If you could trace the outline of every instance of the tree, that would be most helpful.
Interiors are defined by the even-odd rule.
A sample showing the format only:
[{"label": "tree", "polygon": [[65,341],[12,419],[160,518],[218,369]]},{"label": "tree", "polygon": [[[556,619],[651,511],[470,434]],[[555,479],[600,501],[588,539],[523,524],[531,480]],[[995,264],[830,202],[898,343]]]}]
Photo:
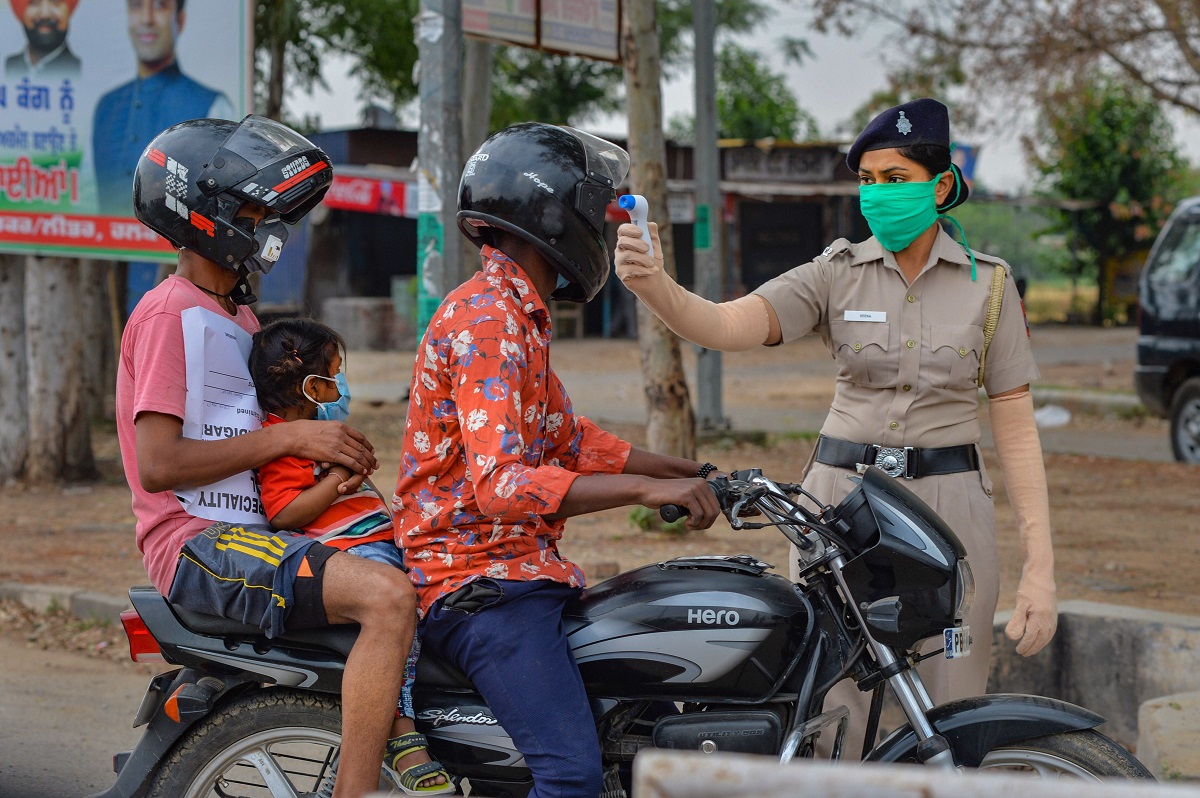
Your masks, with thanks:
[{"label": "tree", "polygon": [[[667,206],[666,153],[661,111],[661,75],[654,6],[641,0],[624,0],[622,27],[622,49],[625,65],[629,120],[629,150],[633,167],[630,177],[632,190],[646,197],[652,218],[658,221],[664,268],[674,277],[673,239]],[[647,443],[652,451],[693,459],[695,451],[695,420],[682,367],[679,339],[640,302],[638,308],[638,334],[647,410]]]},{"label": "tree", "polygon": [[350,72],[361,81],[361,99],[379,101],[395,109],[416,95],[413,73],[417,49],[412,22],[418,11],[418,0],[257,0],[255,20],[256,93],[259,106],[267,117],[281,120],[288,79],[304,90],[323,83],[322,60],[330,52],[354,53],[354,64]]},{"label": "tree", "polygon": [[1041,190],[1056,198],[1084,201],[1086,207],[1060,213],[1058,230],[1074,237],[1075,250],[1084,254],[1079,267],[1096,273],[1100,289],[1097,322],[1111,313],[1107,294],[1110,272],[1119,259],[1149,248],[1168,215],[1185,164],[1174,146],[1172,129],[1151,89],[1100,75],[1087,82],[1060,85],[1043,105],[1036,137],[1027,140],[1031,161],[1040,176]]},{"label": "tree", "polygon": [[[784,76],[770,71],[756,54],[733,42],[725,42],[717,54],[716,104],[718,137],[722,138],[759,140],[769,138],[791,141],[815,139],[819,134],[815,118],[801,109]],[[671,137],[678,141],[689,141],[693,138],[694,118],[686,115],[675,115],[668,126]]]},{"label": "tree", "polygon": [[95,408],[89,406],[91,371],[85,357],[88,349],[86,333],[95,335],[96,331],[83,329],[89,303],[104,302],[104,298],[88,290],[81,260],[30,256],[26,260],[25,314],[28,373],[28,452],[24,475],[33,482],[91,478],[96,475],[89,431]]},{"label": "tree", "polygon": [[[582,124],[600,114],[618,111],[626,106],[621,91],[624,78],[622,67],[579,57],[548,54],[517,47],[498,47],[495,56],[491,126],[495,130],[512,123],[531,119],[558,124]],[[692,25],[692,3],[679,0],[660,0],[657,4],[657,26],[660,69],[663,77],[668,79],[691,64],[690,32]],[[717,30],[730,33],[746,33],[761,25],[771,14],[769,6],[758,0],[716,0]],[[782,45],[790,51],[804,46],[796,40],[785,38]]]},{"label": "tree", "polygon": [[978,106],[1002,93],[1011,101],[1040,96],[1044,86],[1097,73],[1119,74],[1127,83],[1144,86],[1151,98],[1200,113],[1200,5],[1176,0],[926,0],[920,3],[897,3],[892,0],[813,0],[813,27],[821,32],[835,31],[847,36],[861,37],[864,26],[891,25],[898,34],[887,39],[895,86],[911,85],[913,76],[943,76],[968,85],[966,104]]},{"label": "tree", "polygon": [[0,484],[23,476],[28,449],[27,378],[24,301],[25,291],[25,256],[0,254]]}]

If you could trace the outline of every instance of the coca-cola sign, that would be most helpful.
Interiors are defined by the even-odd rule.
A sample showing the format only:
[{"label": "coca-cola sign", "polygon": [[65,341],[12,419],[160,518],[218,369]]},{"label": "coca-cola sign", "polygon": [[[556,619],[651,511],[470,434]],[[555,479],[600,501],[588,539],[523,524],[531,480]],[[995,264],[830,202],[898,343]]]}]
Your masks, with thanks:
[{"label": "coca-cola sign", "polygon": [[380,181],[372,178],[348,177],[335,175],[334,180],[323,200],[325,204],[332,208],[371,213],[377,212],[380,202]]}]

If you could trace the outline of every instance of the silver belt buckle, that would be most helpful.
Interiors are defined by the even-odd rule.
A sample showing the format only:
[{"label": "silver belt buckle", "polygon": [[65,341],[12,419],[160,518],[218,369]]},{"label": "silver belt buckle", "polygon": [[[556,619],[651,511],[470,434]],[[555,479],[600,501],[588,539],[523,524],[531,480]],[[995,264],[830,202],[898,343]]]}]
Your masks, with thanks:
[{"label": "silver belt buckle", "polygon": [[893,478],[907,475],[907,463],[909,447],[899,448],[879,446],[877,450],[874,465]]}]

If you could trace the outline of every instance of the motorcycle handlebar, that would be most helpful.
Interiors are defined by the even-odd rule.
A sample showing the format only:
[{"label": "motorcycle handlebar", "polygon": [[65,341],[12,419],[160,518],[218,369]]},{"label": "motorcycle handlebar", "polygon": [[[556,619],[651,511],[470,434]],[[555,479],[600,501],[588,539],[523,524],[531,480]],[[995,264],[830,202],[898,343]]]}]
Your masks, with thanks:
[{"label": "motorcycle handlebar", "polygon": [[[674,504],[664,504],[659,509],[660,518],[667,523],[672,523],[688,516],[689,512],[685,506]],[[727,489],[722,486],[728,485],[728,480],[712,479],[707,483],[716,495],[723,513],[728,513],[730,504],[727,500]]]},{"label": "motorcycle handlebar", "polygon": [[674,504],[664,504],[659,509],[659,514],[663,521],[667,523],[672,523],[684,517],[688,516],[688,511],[686,507]]},{"label": "motorcycle handlebar", "polygon": [[[767,512],[782,521],[801,525],[813,531],[829,534],[835,533],[815,515],[799,505],[786,499],[786,494],[803,493],[802,488],[795,484],[774,483],[764,478],[757,468],[732,473],[729,477],[721,477],[709,480],[708,485],[715,493],[723,514],[736,529],[747,528],[737,517],[748,513],[749,508],[756,508]],[[671,523],[689,515],[687,507],[675,504],[665,504],[658,509],[663,522]],[[791,506],[787,508],[778,507],[778,501],[771,502],[772,506],[761,505],[763,501],[769,501],[772,495],[787,501]],[[810,549],[813,544],[801,535],[798,540],[784,533],[801,548]],[[770,485],[771,491],[766,490],[765,485]]]}]

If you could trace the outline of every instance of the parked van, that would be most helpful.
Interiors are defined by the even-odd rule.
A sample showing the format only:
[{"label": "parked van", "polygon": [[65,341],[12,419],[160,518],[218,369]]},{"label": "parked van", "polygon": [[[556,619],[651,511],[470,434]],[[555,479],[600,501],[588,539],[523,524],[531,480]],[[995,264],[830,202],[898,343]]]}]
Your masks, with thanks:
[{"label": "parked van", "polygon": [[1176,460],[1200,464],[1200,196],[1182,201],[1167,222],[1151,250],[1139,281],[1137,364],[1135,370],[1135,383],[1138,395],[1151,412],[1170,419],[1170,436]]}]

